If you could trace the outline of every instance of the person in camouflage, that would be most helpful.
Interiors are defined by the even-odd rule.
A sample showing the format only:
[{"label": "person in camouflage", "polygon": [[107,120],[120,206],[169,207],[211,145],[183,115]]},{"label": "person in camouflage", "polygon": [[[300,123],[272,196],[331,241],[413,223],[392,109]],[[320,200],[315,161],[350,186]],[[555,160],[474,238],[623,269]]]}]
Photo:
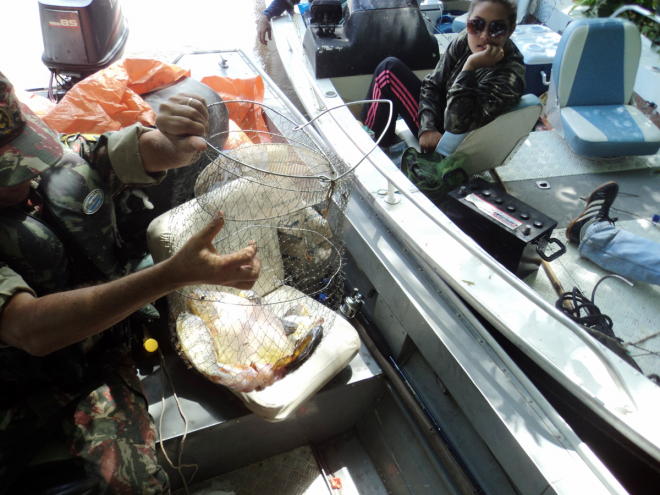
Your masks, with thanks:
[{"label": "person in camouflage", "polygon": [[457,134],[468,132],[489,123],[515,105],[523,94],[525,86],[525,68],[522,54],[509,39],[515,28],[517,7],[515,0],[473,0],[470,7],[467,29],[451,42],[435,69],[422,81],[398,59],[391,57],[383,61],[376,69],[366,99],[387,99],[393,101],[394,109],[391,125],[386,129],[390,105],[383,103],[364,104],[361,113],[361,120],[378,136],[385,131],[381,146],[388,147],[394,139],[396,118],[401,115],[412,132],[418,135],[421,152],[432,152],[445,131]]},{"label": "person in camouflage", "polygon": [[205,283],[251,289],[259,274],[260,264],[255,243],[233,254],[221,255],[211,244],[224,222],[221,211],[171,259],[133,274],[122,250],[112,198],[124,185],[156,185],[169,169],[187,165],[196,152],[204,149],[209,114],[202,96],[178,94],[162,104],[156,121],[158,130],[134,126],[98,137],[92,147],[84,136],[67,136],[63,140],[17,99],[10,81],[0,72],[0,493],[17,493],[23,468],[46,441],[55,436],[66,441],[71,455],[91,475],[100,480],[100,493],[131,494],[169,493],[168,477],[156,461],[154,421],[148,413],[146,397],[129,355],[131,335],[127,317],[166,293],[187,285]]}]

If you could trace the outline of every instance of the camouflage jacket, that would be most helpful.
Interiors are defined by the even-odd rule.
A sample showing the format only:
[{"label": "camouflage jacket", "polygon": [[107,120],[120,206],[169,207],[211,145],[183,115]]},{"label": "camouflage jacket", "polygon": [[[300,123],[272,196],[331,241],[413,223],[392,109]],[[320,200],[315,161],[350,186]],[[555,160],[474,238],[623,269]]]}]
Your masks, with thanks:
[{"label": "camouflage jacket", "polygon": [[[157,183],[165,175],[151,176],[143,171],[137,139],[146,130],[138,125],[117,132],[91,138],[82,135],[66,136],[62,139],[67,145],[60,164],[40,174],[37,191],[44,204],[41,211],[18,207],[0,208],[0,308],[17,291],[24,290],[39,296],[70,289],[77,285],[103,282],[128,273],[128,258],[122,254],[121,242],[116,231],[116,220],[113,198],[126,184],[143,186]],[[44,357],[35,357],[21,350],[5,346],[0,349],[0,410],[11,406],[11,401],[23,398],[42,414],[49,414],[76,397],[80,389],[107,364],[116,362],[127,353],[127,330],[122,324]]]},{"label": "camouflage jacket", "polygon": [[473,71],[462,71],[463,66],[472,53],[468,45],[467,33],[465,30],[452,42],[434,70],[424,79],[420,93],[419,116],[419,137],[424,131],[434,130],[459,134],[473,130],[487,124],[516,104],[523,94],[525,86],[525,68],[522,55],[513,42],[507,39],[504,58],[493,67],[484,68]]}]

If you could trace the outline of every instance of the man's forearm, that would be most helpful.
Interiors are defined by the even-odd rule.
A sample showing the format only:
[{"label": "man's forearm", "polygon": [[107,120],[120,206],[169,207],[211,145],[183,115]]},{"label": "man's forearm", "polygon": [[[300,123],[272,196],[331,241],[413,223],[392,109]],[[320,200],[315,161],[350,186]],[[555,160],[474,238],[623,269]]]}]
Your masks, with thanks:
[{"label": "man's forearm", "polygon": [[21,292],[14,295],[4,307],[0,315],[0,340],[5,344],[23,349],[31,354],[42,356],[89,337],[109,328],[145,305],[170,292],[180,285],[172,277],[168,268],[168,260],[152,267],[111,282],[96,286],[53,294],[37,298],[26,292]]},{"label": "man's forearm", "polygon": [[3,305],[0,314],[0,342],[26,351],[31,354],[42,356],[106,330],[146,304],[181,287],[203,284],[230,287],[242,290],[251,290],[259,275],[261,264],[257,255],[257,244],[251,241],[247,247],[230,254],[219,254],[212,243],[224,225],[224,217],[219,211],[208,224],[195,234],[170,258],[152,267],[105,284],[45,296],[38,298],[27,292],[17,292]]},{"label": "man's forearm", "polygon": [[145,171],[148,173],[155,173],[188,165],[194,155],[194,152],[185,152],[180,150],[166,137],[158,130],[142,134],[139,139],[140,153]]}]

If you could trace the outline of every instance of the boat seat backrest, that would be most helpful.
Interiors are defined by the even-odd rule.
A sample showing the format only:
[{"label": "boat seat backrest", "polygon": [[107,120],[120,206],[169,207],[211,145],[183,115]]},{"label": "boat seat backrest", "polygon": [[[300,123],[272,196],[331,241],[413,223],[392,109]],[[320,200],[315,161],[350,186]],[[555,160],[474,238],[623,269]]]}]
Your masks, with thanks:
[{"label": "boat seat backrest", "polygon": [[562,36],[553,62],[548,101],[547,116],[549,122],[576,154],[590,158],[642,155],[654,155],[660,148],[660,130],[637,108],[631,104],[641,51],[641,39],[637,27],[629,21],[613,18],[599,19],[582,19],[569,24]]},{"label": "boat seat backrest", "polygon": [[446,131],[435,150],[443,156],[449,156],[456,152],[464,153],[470,157],[469,169],[464,171],[469,175],[492,169],[502,164],[506,158],[522,138],[528,135],[535,125],[543,107],[538,97],[532,94],[528,94],[523,96],[515,106],[492,122],[476,130],[462,134],[453,134]]},{"label": "boat seat backrest", "polygon": [[569,24],[562,36],[553,63],[552,72],[560,107],[604,105],[626,105],[631,101],[641,50],[641,39],[637,28],[633,23],[620,19],[604,18],[576,20]]}]

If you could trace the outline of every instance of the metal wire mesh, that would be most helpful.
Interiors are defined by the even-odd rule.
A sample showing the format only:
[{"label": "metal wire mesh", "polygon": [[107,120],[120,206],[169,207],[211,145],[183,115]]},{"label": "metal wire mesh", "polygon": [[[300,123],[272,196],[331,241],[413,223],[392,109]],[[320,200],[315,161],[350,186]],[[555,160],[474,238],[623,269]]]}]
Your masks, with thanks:
[{"label": "metal wire mesh", "polygon": [[251,240],[256,241],[262,266],[260,277],[251,291],[241,291],[229,287],[211,286],[187,287],[170,296],[170,306],[174,322],[173,339],[180,355],[207,378],[239,392],[250,392],[265,388],[295,369],[312,354],[325,334],[330,331],[343,294],[343,218],[354,181],[352,174],[342,175],[349,168],[328,150],[321,148],[307,131],[298,129],[298,124],[273,109],[249,102],[229,102],[230,117],[247,103],[252,107],[243,114],[243,121],[251,121],[257,128],[246,131],[230,124],[226,139],[210,135],[209,142],[226,142],[224,150],[210,145],[205,153],[209,163],[199,175],[182,179],[177,190],[182,203],[172,211],[169,228],[171,246],[174,253],[221,209],[225,214],[225,226],[212,243],[220,254],[232,253],[247,246]]}]

